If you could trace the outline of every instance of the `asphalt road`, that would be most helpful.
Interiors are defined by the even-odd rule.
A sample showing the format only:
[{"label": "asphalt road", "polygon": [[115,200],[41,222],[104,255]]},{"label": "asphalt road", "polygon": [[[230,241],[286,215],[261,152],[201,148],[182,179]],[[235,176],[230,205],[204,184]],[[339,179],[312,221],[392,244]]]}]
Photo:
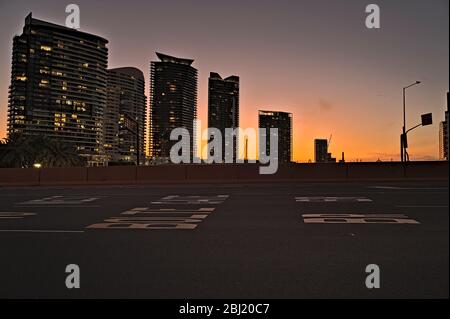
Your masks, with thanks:
[{"label": "asphalt road", "polygon": [[[448,183],[438,182],[366,183],[310,183],[227,185],[103,186],[11,188],[0,188],[0,298],[315,298],[430,298],[449,297],[449,240]],[[80,289],[68,289],[65,284],[67,264],[77,264],[80,269]],[[380,289],[366,288],[366,267],[374,263],[380,268]]]}]

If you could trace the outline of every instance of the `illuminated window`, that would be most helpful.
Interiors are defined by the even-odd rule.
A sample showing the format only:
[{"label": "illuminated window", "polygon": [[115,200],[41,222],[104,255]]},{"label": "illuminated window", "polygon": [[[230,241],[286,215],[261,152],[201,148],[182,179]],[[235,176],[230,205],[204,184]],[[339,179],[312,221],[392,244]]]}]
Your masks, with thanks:
[{"label": "illuminated window", "polygon": [[16,80],[22,81],[26,81],[27,79],[27,77],[25,76],[18,76],[17,75]]},{"label": "illuminated window", "polygon": [[50,81],[46,80],[42,79],[39,84],[39,87],[47,87],[49,82]]},{"label": "illuminated window", "polygon": [[49,46],[41,45],[41,50],[46,51],[50,51],[53,49]]}]

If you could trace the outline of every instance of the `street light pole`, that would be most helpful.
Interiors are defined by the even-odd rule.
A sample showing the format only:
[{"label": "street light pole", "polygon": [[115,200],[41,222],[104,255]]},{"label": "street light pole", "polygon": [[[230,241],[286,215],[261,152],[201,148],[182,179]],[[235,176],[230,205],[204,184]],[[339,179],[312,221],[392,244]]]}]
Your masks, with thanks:
[{"label": "street light pole", "polygon": [[128,116],[127,115],[128,120],[129,120],[134,123],[136,128],[135,130],[131,130],[130,128],[127,128],[131,133],[135,135],[136,139],[135,143],[136,151],[136,166],[139,166],[140,164],[140,145],[139,141],[140,137],[140,131],[139,118],[137,117],[136,116],[134,120],[132,117]]},{"label": "street light pole", "polygon": [[139,123],[136,119],[136,144],[137,154],[136,152],[137,166],[141,165],[140,164],[140,151],[139,146],[140,148],[139,139],[140,134],[139,127]]},{"label": "street light pole", "polygon": [[416,82],[407,86],[403,88],[403,124],[400,147],[401,145],[401,153],[400,151],[401,157],[401,161],[404,162],[406,161],[406,151],[407,147],[406,132],[406,89],[419,84],[421,83],[420,81],[416,81]]}]

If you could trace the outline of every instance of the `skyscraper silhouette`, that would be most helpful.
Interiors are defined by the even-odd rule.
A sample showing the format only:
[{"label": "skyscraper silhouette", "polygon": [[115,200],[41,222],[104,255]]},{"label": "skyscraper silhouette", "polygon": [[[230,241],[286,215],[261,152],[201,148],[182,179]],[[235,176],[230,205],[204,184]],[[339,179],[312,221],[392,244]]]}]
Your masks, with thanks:
[{"label": "skyscraper silhouette", "polygon": [[151,139],[150,144],[150,155],[155,158],[160,158],[168,160],[170,156],[170,149],[178,141],[170,141],[170,135],[172,130],[176,128],[186,128],[190,134],[191,140],[189,145],[191,156],[195,155],[193,141],[195,140],[193,124],[193,120],[197,118],[197,69],[191,66],[194,60],[174,57],[160,53],[156,53],[160,61],[151,61],[151,67],[150,106],[151,118],[150,135]]},{"label": "skyscraper silhouette", "polygon": [[449,92],[447,92],[447,109],[445,112],[445,117],[444,121],[440,122],[439,129],[439,158],[442,160],[449,160],[449,121],[448,117],[449,97]]},{"label": "skyscraper silhouette", "polygon": [[131,67],[122,67],[108,70],[107,103],[104,119],[104,136],[105,142],[104,147],[109,161],[116,162],[137,162],[138,158],[142,164],[145,157],[146,112],[145,82],[143,73],[138,69]]},{"label": "skyscraper silhouette", "polygon": [[266,155],[270,155],[270,137],[269,139],[270,128],[278,128],[278,162],[283,163],[288,163],[292,161],[292,113],[269,111],[265,111],[259,110],[259,128],[263,128],[266,129]]},{"label": "skyscraper silhouette", "polygon": [[87,158],[89,165],[104,165],[105,159],[103,144],[103,114],[106,103],[107,62],[108,58],[107,40],[97,36],[32,18],[31,12],[26,18],[22,34],[14,37],[10,91],[8,109],[8,134],[44,135],[71,143],[76,147],[79,153]]},{"label": "skyscraper silhouette", "polygon": [[315,158],[315,162],[318,163],[335,163],[337,158],[333,158],[331,153],[328,150],[329,145],[329,141],[326,139],[315,139],[314,142]]},{"label": "skyscraper silhouette", "polygon": [[324,163],[328,162],[328,140],[324,139],[315,139],[314,142],[314,147],[315,153],[314,161],[317,163]]},{"label": "skyscraper silhouette", "polygon": [[238,136],[234,136],[232,150],[229,155],[229,145],[226,145],[225,138],[225,129],[230,128],[235,129],[239,127],[239,76],[231,76],[224,79],[217,73],[211,72],[210,74],[208,88],[208,128],[216,128],[221,132],[224,141],[222,144],[222,159],[228,158],[232,158],[234,163],[239,154],[238,149]]}]

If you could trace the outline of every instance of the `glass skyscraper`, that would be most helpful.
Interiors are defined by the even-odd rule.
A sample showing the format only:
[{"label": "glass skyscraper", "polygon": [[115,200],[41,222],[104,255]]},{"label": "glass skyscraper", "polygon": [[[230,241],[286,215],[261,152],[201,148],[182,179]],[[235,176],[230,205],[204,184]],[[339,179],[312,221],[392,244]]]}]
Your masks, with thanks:
[{"label": "glass skyscraper", "polygon": [[187,129],[190,135],[190,151],[191,157],[196,154],[194,150],[195,141],[193,122],[197,117],[197,69],[191,66],[194,60],[174,57],[160,53],[156,53],[160,61],[151,61],[150,108],[150,156],[154,158],[161,159],[168,161],[170,157],[170,150],[177,141],[170,141],[170,135],[173,129],[178,128],[183,128]]},{"label": "glass skyscraper", "polygon": [[259,128],[266,129],[266,155],[270,155],[270,128],[278,128],[278,162],[283,163],[288,163],[292,161],[292,113],[269,111],[265,111],[259,110]]},{"label": "glass skyscraper", "polygon": [[217,128],[221,133],[223,138],[222,151],[222,158],[232,158],[234,162],[239,155],[238,148],[238,136],[234,137],[233,144],[232,153],[228,155],[227,151],[229,148],[225,141],[225,129],[230,128],[235,129],[239,127],[239,77],[235,76],[231,76],[224,79],[217,73],[211,72],[210,74],[208,88],[208,128]]},{"label": "glass skyscraper", "polygon": [[22,35],[14,36],[13,43],[12,66],[8,106],[8,137],[15,134],[36,135],[43,135],[71,143],[75,146],[80,155],[87,157],[88,165],[103,165],[105,162],[103,130],[102,126],[104,111],[106,104],[107,66],[108,57],[107,40],[97,36],[33,18],[31,13],[26,17]]},{"label": "glass skyscraper", "polygon": [[146,113],[145,79],[143,73],[138,69],[131,67],[108,69],[107,104],[104,116],[104,148],[110,162],[135,162],[144,163],[145,155]]}]

